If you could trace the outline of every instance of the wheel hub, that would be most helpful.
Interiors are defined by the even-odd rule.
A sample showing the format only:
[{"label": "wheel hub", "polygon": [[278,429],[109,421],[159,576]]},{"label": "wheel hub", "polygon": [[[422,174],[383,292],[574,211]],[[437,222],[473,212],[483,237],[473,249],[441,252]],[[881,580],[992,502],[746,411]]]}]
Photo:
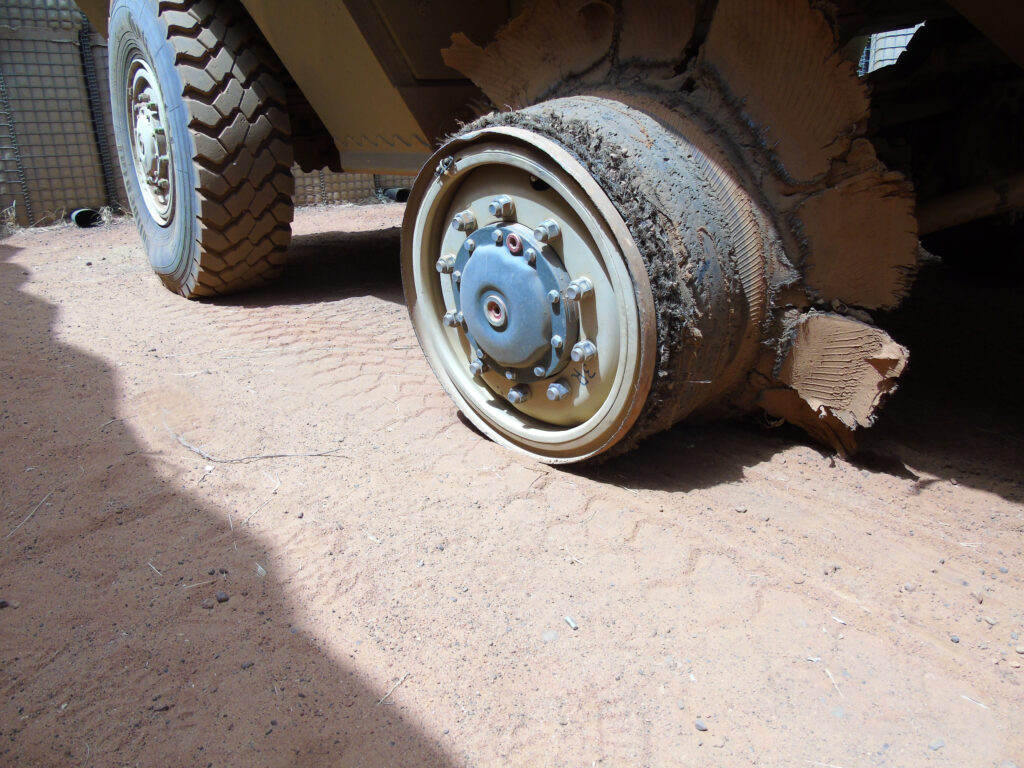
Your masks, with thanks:
[{"label": "wheel hub", "polygon": [[571,281],[555,249],[536,240],[531,230],[519,223],[485,226],[471,233],[455,256],[452,285],[456,308],[463,316],[466,336],[480,360],[509,379],[524,382],[537,381],[554,375],[569,363],[571,347],[577,336],[578,326],[574,304],[562,298]]},{"label": "wheel hub", "polygon": [[156,81],[147,63],[140,58],[132,62],[128,95],[129,125],[133,134],[131,145],[133,160],[143,199],[151,215],[162,226],[166,226],[172,218],[173,190],[170,154],[166,122],[162,109],[161,97]]}]

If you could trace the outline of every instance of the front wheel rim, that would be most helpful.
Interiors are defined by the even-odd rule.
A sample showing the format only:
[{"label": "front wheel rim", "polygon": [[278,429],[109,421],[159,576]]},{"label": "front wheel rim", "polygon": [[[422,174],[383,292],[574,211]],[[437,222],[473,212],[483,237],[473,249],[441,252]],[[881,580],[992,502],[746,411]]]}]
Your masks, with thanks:
[{"label": "front wheel rim", "polygon": [[[558,143],[518,128],[490,128],[453,140],[426,165],[441,172],[420,174],[406,213],[403,253],[404,282],[413,322],[425,354],[448,393],[475,424],[497,441],[550,463],[578,461],[599,454],[621,440],[640,414],[653,377],[655,340],[654,303],[644,263],[621,216],[587,170]],[[528,325],[525,343],[510,343],[503,333],[518,332]]]},{"label": "front wheel rim", "polygon": [[126,70],[126,113],[132,162],[143,200],[149,215],[162,227],[167,227],[173,219],[175,190],[170,130],[161,90],[157,78],[150,65],[140,52],[135,51],[130,58]]}]

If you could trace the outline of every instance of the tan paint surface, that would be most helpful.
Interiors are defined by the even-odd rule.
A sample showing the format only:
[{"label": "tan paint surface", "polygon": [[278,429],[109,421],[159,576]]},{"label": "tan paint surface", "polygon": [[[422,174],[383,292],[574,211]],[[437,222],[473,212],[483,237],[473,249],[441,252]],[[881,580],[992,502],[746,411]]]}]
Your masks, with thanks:
[{"label": "tan paint surface", "polygon": [[314,2],[283,3],[278,0],[244,0],[245,6],[331,133],[341,153],[342,164],[346,171],[415,172],[430,153],[431,148],[419,125],[386,75],[343,4],[336,0],[318,0]]}]

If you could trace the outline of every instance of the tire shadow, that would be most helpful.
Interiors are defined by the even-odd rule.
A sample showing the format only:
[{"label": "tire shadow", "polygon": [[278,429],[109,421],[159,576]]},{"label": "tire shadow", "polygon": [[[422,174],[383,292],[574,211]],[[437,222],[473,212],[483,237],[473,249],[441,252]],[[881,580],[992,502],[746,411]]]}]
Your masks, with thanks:
[{"label": "tire shadow", "polygon": [[3,513],[0,549],[0,645],[4,650],[0,736],[0,762],[7,765],[274,766],[351,765],[378,766],[444,766],[451,761],[436,739],[412,724],[395,698],[380,703],[390,685],[372,684],[339,652],[328,651],[299,626],[299,615],[270,567],[259,573],[255,564],[268,562],[269,547],[245,528],[229,525],[228,511],[183,488],[157,453],[148,453],[126,422],[118,419],[121,395],[111,364],[57,340],[56,307],[22,289],[28,272],[13,261],[18,249],[0,244],[0,359],[4,360],[0,407],[0,496]]}]

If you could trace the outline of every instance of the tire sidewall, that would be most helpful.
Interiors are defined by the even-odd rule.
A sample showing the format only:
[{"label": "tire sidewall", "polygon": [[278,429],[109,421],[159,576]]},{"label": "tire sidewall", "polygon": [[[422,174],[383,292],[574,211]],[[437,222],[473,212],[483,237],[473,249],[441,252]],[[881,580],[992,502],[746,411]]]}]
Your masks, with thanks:
[{"label": "tire sidewall", "polygon": [[[193,277],[199,259],[198,204],[193,158],[195,150],[189,127],[190,117],[182,95],[182,80],[175,67],[175,50],[167,38],[166,26],[160,18],[158,4],[152,0],[114,0],[111,7],[109,34],[110,87],[114,129],[123,179],[131,208],[152,268],[171,290],[184,292],[186,283]],[[163,100],[173,171],[174,196],[168,224],[163,225],[152,216],[146,203],[135,168],[132,152],[127,99],[129,63],[137,53],[146,61],[157,78]]]}]

